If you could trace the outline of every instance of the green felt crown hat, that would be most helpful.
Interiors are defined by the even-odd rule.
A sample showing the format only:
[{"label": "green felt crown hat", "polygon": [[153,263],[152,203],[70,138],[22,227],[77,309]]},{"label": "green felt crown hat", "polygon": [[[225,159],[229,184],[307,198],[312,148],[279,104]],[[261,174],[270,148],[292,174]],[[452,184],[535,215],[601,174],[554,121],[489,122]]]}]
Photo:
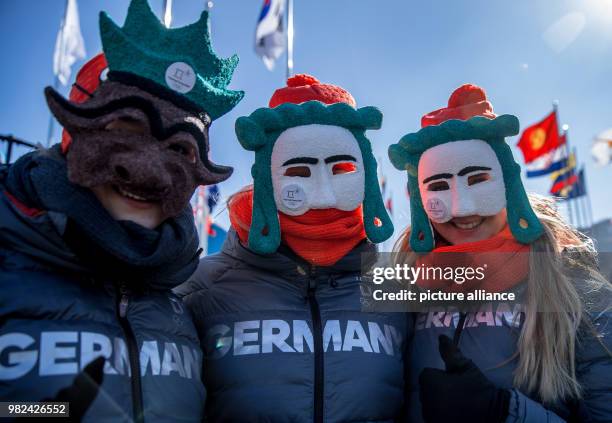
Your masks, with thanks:
[{"label": "green felt crown hat", "polygon": [[314,124],[339,126],[348,129],[357,140],[363,159],[365,175],[365,187],[363,205],[364,226],[367,237],[371,242],[380,243],[389,238],[393,232],[393,225],[384,205],[377,178],[377,164],[372,152],[370,141],[364,136],[367,129],[380,129],[382,122],[382,113],[375,107],[354,108],[354,100],[349,93],[337,86],[321,84],[314,78],[308,75],[296,75],[288,80],[288,87],[277,91],[270,101],[270,108],[259,108],[249,116],[238,118],[235,125],[236,134],[241,145],[247,150],[255,152],[255,162],[251,170],[254,181],[253,208],[252,220],[248,242],[249,248],[261,254],[273,253],[278,249],[281,239],[281,232],[277,209],[274,197],[271,169],[271,158],[273,147],[281,133],[289,128]]},{"label": "green felt crown hat", "polygon": [[245,93],[226,89],[239,58],[235,55],[227,59],[221,59],[213,52],[209,36],[208,19],[208,12],[204,11],[198,21],[185,27],[168,29],[162,24],[149,7],[147,0],[131,0],[124,26],[121,28],[112,21],[104,11],[100,13],[100,31],[104,53],[108,62],[109,71],[108,79],[140,85],[145,84],[147,89],[160,90],[165,94],[194,110],[207,113],[214,120],[231,110],[242,98]]},{"label": "green felt crown hat", "polygon": [[543,226],[532,209],[520,177],[521,171],[520,166],[514,159],[510,147],[505,141],[505,137],[519,134],[519,121],[514,115],[506,115],[496,116],[482,89],[467,83],[456,90],[451,96],[448,107],[439,109],[422,117],[422,129],[415,133],[410,133],[401,138],[399,142],[390,146],[388,153],[392,164],[399,170],[406,170],[408,175],[408,190],[410,195],[411,217],[410,247],[414,252],[430,252],[435,246],[433,229],[423,206],[419,190],[418,175],[418,164],[423,153],[430,148],[451,142],[476,139],[485,141],[493,150],[501,166],[504,182],[508,225],[515,239],[524,244],[531,243],[540,237],[543,232]]}]

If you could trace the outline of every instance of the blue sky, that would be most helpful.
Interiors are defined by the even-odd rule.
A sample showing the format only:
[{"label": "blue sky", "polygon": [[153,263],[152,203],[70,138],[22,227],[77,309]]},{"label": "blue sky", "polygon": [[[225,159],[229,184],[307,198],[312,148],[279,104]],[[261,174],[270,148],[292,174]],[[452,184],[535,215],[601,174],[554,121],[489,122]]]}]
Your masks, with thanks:
[{"label": "blue sky", "polygon": [[[560,122],[570,126],[570,141],[577,149],[579,161],[585,164],[595,221],[612,216],[611,194],[612,167],[598,168],[590,158],[590,144],[594,135],[612,126],[611,102],[612,96],[612,0],[539,0],[387,1],[355,0],[311,1],[295,0],[295,72],[312,73],[322,81],[340,85],[351,92],[360,106],[375,105],[384,113],[383,129],[369,132],[376,156],[380,158],[393,196],[396,228],[403,228],[409,223],[408,202],[405,192],[406,177],[391,166],[386,154],[389,145],[398,141],[404,134],[418,130],[421,115],[445,105],[452,90],[463,83],[474,83],[485,88],[496,112],[515,114],[525,127],[539,120],[552,110],[552,100],[559,100]],[[32,141],[45,141],[50,116],[42,95],[44,86],[53,84],[52,58],[55,41],[66,0],[2,0],[0,4],[0,54],[3,59],[0,69],[0,133],[8,133]],[[252,50],[255,27],[262,0],[215,0],[211,15],[213,47],[223,58],[237,52],[241,59],[230,87],[246,91],[245,99],[232,111],[213,123],[211,130],[211,148],[214,161],[235,167],[235,174],[220,186],[222,194],[227,196],[250,182],[250,169],[254,156],[239,146],[232,128],[236,119],[266,105],[274,90],[284,85],[285,71],[282,59],[273,72],[268,72]],[[81,26],[89,58],[100,50],[97,21],[99,10],[105,9],[116,22],[123,24],[129,0],[79,0]],[[204,7],[204,0],[175,0],[173,26],[182,26],[196,20]],[[551,184],[548,177],[524,180],[527,190],[545,194]],[[508,140],[518,161],[523,162],[514,137]],[[162,0],[149,0],[154,11],[161,15]],[[223,214],[217,217],[222,224],[228,221]]]}]

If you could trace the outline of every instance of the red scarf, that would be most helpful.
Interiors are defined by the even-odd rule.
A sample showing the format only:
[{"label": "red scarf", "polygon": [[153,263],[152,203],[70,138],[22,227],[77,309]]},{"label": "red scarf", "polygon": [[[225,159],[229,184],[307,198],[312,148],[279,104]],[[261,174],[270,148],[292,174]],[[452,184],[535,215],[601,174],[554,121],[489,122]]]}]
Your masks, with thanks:
[{"label": "red scarf", "polygon": [[488,292],[502,292],[508,290],[524,280],[528,276],[530,246],[517,242],[511,233],[507,225],[503,230],[493,237],[485,240],[455,245],[440,244],[430,253],[417,259],[417,266],[449,268],[465,267],[470,268],[483,267],[484,279],[480,280],[476,279],[468,280],[460,285],[452,280],[427,280],[421,279],[416,282],[419,287],[437,289],[452,292],[472,291],[478,289],[483,289]]},{"label": "red scarf", "polygon": [[[290,216],[279,212],[279,218],[281,230],[281,239],[287,245],[298,255],[313,265],[322,266],[330,266],[336,263],[366,237],[363,221],[362,207],[352,211],[345,211],[334,209],[311,210],[300,216]],[[252,216],[253,190],[249,189],[236,194],[228,204],[230,221],[243,245],[247,245]]]}]

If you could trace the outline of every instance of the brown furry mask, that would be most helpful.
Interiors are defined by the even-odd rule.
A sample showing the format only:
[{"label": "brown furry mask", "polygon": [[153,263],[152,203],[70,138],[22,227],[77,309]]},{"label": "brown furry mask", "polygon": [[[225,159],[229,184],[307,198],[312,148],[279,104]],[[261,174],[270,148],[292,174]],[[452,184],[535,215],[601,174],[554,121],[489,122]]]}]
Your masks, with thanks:
[{"label": "brown furry mask", "polygon": [[50,87],[45,90],[46,99],[53,114],[69,133],[72,139],[67,155],[68,177],[72,183],[89,188],[109,183],[116,189],[126,191],[150,201],[160,202],[164,218],[177,216],[187,204],[197,186],[218,183],[228,178],[232,174],[233,168],[216,165],[208,159],[208,128],[211,121],[207,114],[189,111],[139,88],[107,80],[102,83],[89,100],[79,104],[68,101]]}]

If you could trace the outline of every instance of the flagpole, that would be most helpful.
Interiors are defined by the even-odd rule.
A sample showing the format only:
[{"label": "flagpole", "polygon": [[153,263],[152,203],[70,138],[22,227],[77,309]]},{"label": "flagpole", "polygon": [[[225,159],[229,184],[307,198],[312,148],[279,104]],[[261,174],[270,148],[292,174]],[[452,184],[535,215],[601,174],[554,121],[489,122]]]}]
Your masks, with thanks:
[{"label": "flagpole", "polygon": [[[568,158],[568,166],[572,164],[571,161],[571,151],[569,143],[569,139],[568,135],[569,125],[565,124],[562,127],[563,133],[565,140],[566,157]],[[577,220],[575,223],[574,219],[573,204],[570,198],[566,198],[566,202],[568,210],[570,220],[570,224],[575,227],[577,226]],[[554,110],[557,115],[558,112],[558,100],[553,103]],[[569,176],[568,173],[570,172],[566,172],[564,179],[567,180]],[[557,116],[557,122],[558,120],[558,114]]]},{"label": "flagpole", "polygon": [[[586,215],[584,214],[581,206],[580,197],[572,197],[572,202],[573,200],[576,207],[577,223],[577,228],[582,228],[585,226],[584,219],[586,219]],[[575,184],[577,185],[571,188],[573,189],[567,193],[571,196],[571,191],[576,189],[580,190],[579,173],[578,174],[578,180]],[[573,151],[576,163],[577,163],[577,157],[575,147]],[[576,165],[574,170],[578,170]]]},{"label": "flagpole", "polygon": [[[209,236],[208,229],[208,223],[210,212],[208,208],[207,195],[208,188],[205,186],[200,186],[197,191],[198,198],[197,202],[199,211],[196,215],[196,218],[199,218],[199,222],[197,222],[199,228],[200,246],[202,250],[202,256],[208,255],[208,241]],[[213,0],[204,0],[204,9],[209,12],[208,19],[209,20],[208,25],[209,37],[211,34],[212,29],[211,26],[211,21],[210,12],[214,5]]]},{"label": "flagpole", "polygon": [[[580,198],[572,197],[572,201],[575,206],[577,219],[576,219],[578,227],[584,227],[584,219],[586,219],[586,214],[584,214],[581,205]],[[578,180],[575,182],[576,186],[572,187],[572,190],[568,192],[568,195],[571,195],[571,191],[575,189],[580,189],[579,175],[578,165],[577,167],[578,161],[576,149],[575,146],[572,150],[574,161],[574,170],[578,172],[577,177],[578,175]],[[565,133],[566,143],[568,139],[567,130]]]},{"label": "flagpole", "polygon": [[578,181],[579,187],[579,193],[583,194],[577,199],[578,203],[581,208],[584,218],[585,222],[584,229],[590,228],[592,226],[592,222],[589,216],[585,198],[587,195],[586,187],[584,181],[585,165],[583,165],[579,173],[579,177]]},{"label": "flagpole", "polygon": [[293,12],[293,0],[286,0],[287,12],[287,51],[286,74],[287,79],[291,77],[293,73],[294,62],[293,61],[293,41],[294,35]]},{"label": "flagpole", "polygon": [[[61,25],[59,37],[60,37],[60,42],[58,70],[62,69],[64,37],[64,32],[67,18],[68,8],[68,4],[69,0],[66,0],[64,13]],[[51,144],[54,131],[54,124],[55,120],[54,116],[50,111],[50,116],[49,121],[46,146],[48,148]],[[55,73],[53,86],[54,90],[58,90],[59,86],[59,77]]]},{"label": "flagpole", "polygon": [[[585,175],[584,174],[585,167],[583,164],[578,172],[578,178],[576,183],[579,196],[574,198],[576,201],[578,211],[579,210],[582,217],[582,228],[587,229],[591,224],[589,221],[587,208],[583,197],[586,196],[586,189],[583,183],[584,182],[581,176]],[[575,159],[577,164],[577,153],[575,147],[573,150]]]},{"label": "flagpole", "polygon": [[591,191],[587,190],[587,187],[586,167],[583,173],[584,178],[583,182],[584,182],[585,195],[586,199],[586,203],[588,211],[588,213],[590,221],[590,226],[592,227],[594,223],[593,219],[592,206],[590,196],[590,192]]},{"label": "flagpole", "polygon": [[211,27],[211,19],[210,12],[212,9],[214,5],[213,1],[212,0],[209,0],[205,1],[205,6],[204,6],[206,11],[209,12],[208,17],[208,26],[209,38],[211,35],[212,30]]}]

